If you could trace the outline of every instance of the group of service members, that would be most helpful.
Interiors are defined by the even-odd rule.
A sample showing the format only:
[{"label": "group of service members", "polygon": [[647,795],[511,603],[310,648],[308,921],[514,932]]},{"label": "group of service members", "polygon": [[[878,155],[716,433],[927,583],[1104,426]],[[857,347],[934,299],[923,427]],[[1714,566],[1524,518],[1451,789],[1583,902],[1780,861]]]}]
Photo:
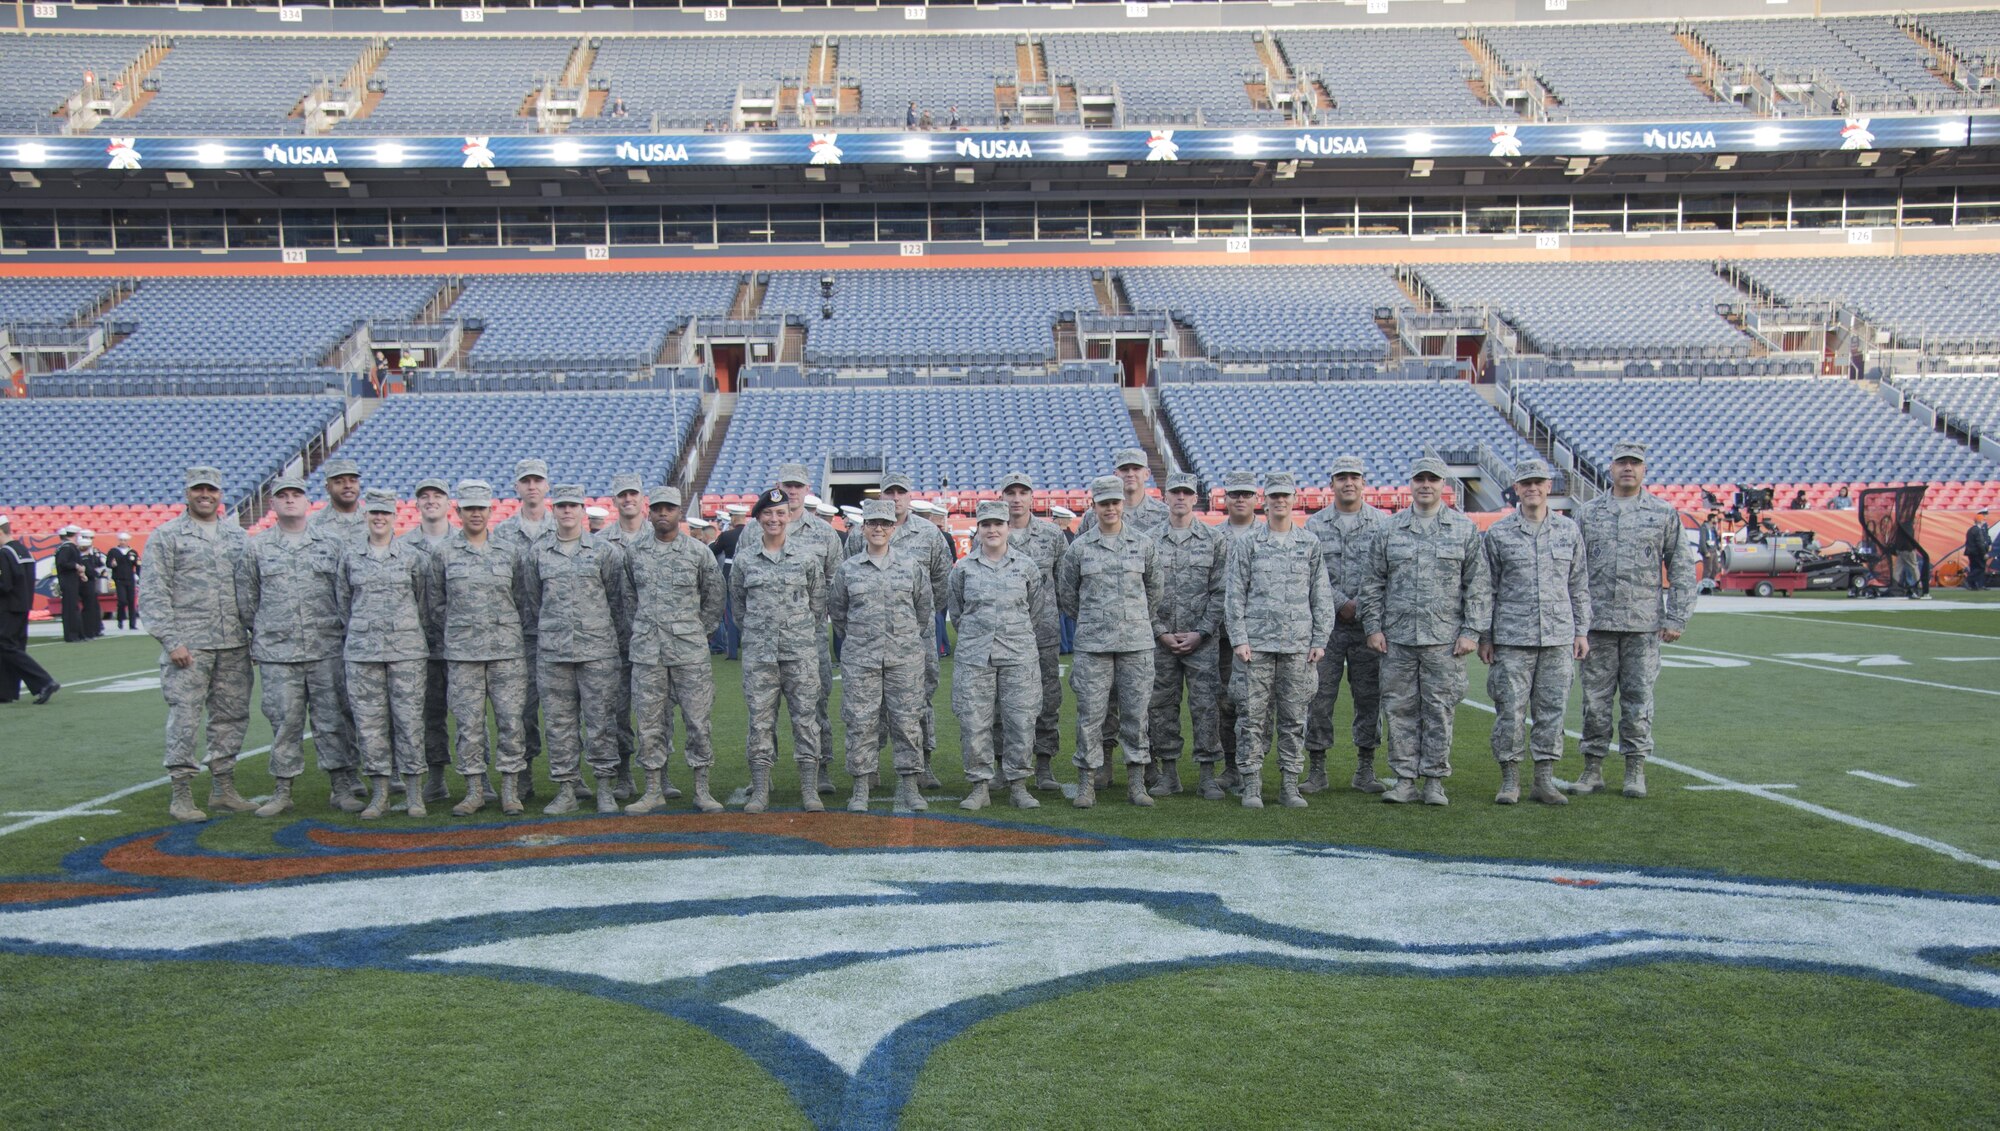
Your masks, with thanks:
[{"label": "group of service members", "polygon": [[[308,721],[335,808],[376,819],[400,791],[409,816],[447,799],[447,710],[466,792],[452,813],[524,812],[545,732],[553,815],[577,811],[588,763],[598,812],[652,813],[683,794],[668,780],[675,710],[682,714],[695,809],[714,813],[710,637],[729,609],[739,630],[750,783],[729,801],[755,813],[770,806],[779,705],[788,712],[803,809],[819,812],[834,789],[829,698],[837,639],[850,811],[866,812],[888,749],[896,813],[925,811],[938,738],[931,707],[941,676],[933,613],[944,612],[958,631],[951,692],[971,810],[1005,794],[1017,808],[1037,808],[1036,791],[1058,790],[1059,613],[1076,624],[1069,682],[1077,703],[1074,806],[1088,809],[1112,783],[1113,747],[1122,748],[1132,805],[1183,791],[1177,763],[1191,743],[1200,797],[1264,807],[1263,761],[1274,748],[1285,807],[1327,788],[1333,714],[1343,678],[1353,694],[1354,789],[1397,803],[1445,804],[1455,709],[1467,691],[1466,655],[1486,662],[1502,805],[1520,800],[1520,760],[1532,755],[1531,799],[1566,804],[1554,777],[1573,670],[1583,671],[1585,768],[1570,791],[1599,793],[1616,723],[1626,797],[1643,797],[1660,645],[1678,638],[1695,602],[1692,558],[1673,508],[1644,490],[1644,446],[1621,442],[1613,451],[1610,488],[1565,517],[1549,509],[1550,467],[1532,458],[1513,471],[1519,508],[1484,532],[1442,499],[1447,467],[1429,456],[1410,465],[1410,507],[1392,515],[1365,503],[1365,463],[1350,455],[1333,465],[1334,505],[1300,522],[1290,473],[1229,472],[1224,522],[1202,521],[1192,475],[1169,475],[1164,502],[1149,496],[1145,453],[1120,450],[1076,536],[1033,514],[1033,481],[1017,473],[977,509],[973,551],[957,562],[943,530],[913,513],[910,477],[891,472],[845,537],[807,506],[808,470],[785,464],[726,557],[686,534],[680,491],[614,478],[618,520],[591,531],[582,485],[550,485],[543,460],[516,464],[517,514],[494,526],[492,485],[478,480],[418,484],[419,526],[396,537],[394,493],[363,489],[352,460],[328,461],[328,507],[313,514],[300,478],[276,483],[276,526],[252,539],[221,514],[221,478],[212,467],[188,469],[186,510],[152,534],[141,596],[161,645],[172,817],[206,820],[192,799],[201,719],[206,712],[210,808],[275,816],[292,808]],[[261,675],[275,790],[261,807],[239,795],[232,778],[248,719],[253,662]],[[1375,775],[1386,720],[1388,782]]]}]

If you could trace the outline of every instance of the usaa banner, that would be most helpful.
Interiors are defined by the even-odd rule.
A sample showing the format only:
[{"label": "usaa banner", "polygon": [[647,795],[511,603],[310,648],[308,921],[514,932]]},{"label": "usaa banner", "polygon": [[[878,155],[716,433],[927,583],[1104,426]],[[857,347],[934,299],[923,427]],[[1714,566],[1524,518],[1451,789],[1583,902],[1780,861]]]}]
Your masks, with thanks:
[{"label": "usaa banner", "polygon": [[0,167],[15,169],[201,170],[206,169],[493,169],[579,166],[960,164],[970,162],[1144,162],[1572,156],[1656,153],[1739,153],[1956,147],[2000,141],[2000,120],[1993,116],[1908,116],[1811,119],[1744,118],[1720,122],[1573,124],[1496,123],[1491,125],[1240,130],[1170,129],[1107,131],[711,133],[655,136],[501,135],[446,137],[353,137],[334,135],[272,139],[119,136],[109,131],[88,136],[0,137]]}]

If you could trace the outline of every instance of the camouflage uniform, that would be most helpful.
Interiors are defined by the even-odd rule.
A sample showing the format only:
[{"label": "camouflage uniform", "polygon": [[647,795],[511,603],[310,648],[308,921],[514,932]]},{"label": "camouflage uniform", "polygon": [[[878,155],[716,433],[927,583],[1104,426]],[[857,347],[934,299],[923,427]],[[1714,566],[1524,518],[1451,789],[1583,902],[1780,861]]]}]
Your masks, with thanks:
[{"label": "camouflage uniform", "polygon": [[[618,751],[620,772],[627,773],[637,748],[633,724],[633,664],[628,654],[621,657],[621,675],[615,699],[613,724]],[[648,524],[635,533],[627,533],[615,518],[594,535],[600,540],[617,545],[629,555],[632,547],[644,541],[657,540]],[[617,495],[624,484],[614,479],[613,494]],[[626,648],[627,642],[621,639],[621,649]]]},{"label": "camouflage uniform", "polygon": [[[532,619],[525,619],[523,625],[523,642],[526,680],[524,697],[521,703],[524,750],[527,761],[531,763],[542,753],[541,698],[538,664],[538,629]],[[554,520],[552,512],[545,509],[544,518],[531,524],[520,513],[490,528],[489,541],[508,550],[526,563],[539,545],[553,540]]]},{"label": "camouflage uniform", "polygon": [[[1318,670],[1317,688],[1308,717],[1304,746],[1311,751],[1326,751],[1334,745],[1333,718],[1344,671],[1353,695],[1354,714],[1351,732],[1359,756],[1370,760],[1380,744],[1380,655],[1367,647],[1358,613],[1358,597],[1369,569],[1370,544],[1390,515],[1364,503],[1358,512],[1347,516],[1331,506],[1313,515],[1304,526],[1320,540],[1337,616]],[[1340,623],[1336,611],[1350,601],[1357,601],[1357,615],[1352,623]]]},{"label": "camouflage uniform", "polygon": [[1059,724],[1062,701],[1060,658],[1060,618],[1055,599],[1055,571],[1070,543],[1060,527],[1044,519],[1032,518],[1024,529],[1009,528],[1009,545],[1027,557],[1042,573],[1042,584],[1037,587],[1033,615],[1037,647],[1040,686],[1039,707],[1034,726],[1034,757],[1053,759],[1060,750]]},{"label": "camouflage uniform", "polygon": [[664,771],[672,753],[672,712],[677,704],[686,728],[685,763],[693,769],[713,765],[711,718],[715,691],[707,637],[720,625],[725,597],[722,569],[706,545],[684,535],[665,543],[651,534],[626,542],[626,568],[634,600],[629,650],[633,670],[629,696],[637,714],[637,756],[643,770]]},{"label": "camouflage uniform", "polygon": [[492,766],[506,775],[526,771],[522,703],[529,693],[522,610],[526,590],[522,564],[512,547],[490,537],[484,546],[474,546],[462,532],[454,532],[430,555],[427,597],[437,605],[433,620],[442,625],[443,654],[448,666],[448,696],[455,723],[459,773],[468,779],[483,776],[488,768],[487,706],[490,701],[496,734]]},{"label": "camouflage uniform", "polygon": [[1304,739],[1307,711],[1315,693],[1316,669],[1307,657],[1329,637],[1335,609],[1319,539],[1296,525],[1281,534],[1267,525],[1234,541],[1229,550],[1225,607],[1233,647],[1250,646],[1252,659],[1241,664],[1243,697],[1239,704],[1237,754],[1240,771],[1247,779],[1260,772],[1275,720],[1276,754],[1281,773],[1292,777],[1304,772]]},{"label": "camouflage uniform", "polygon": [[537,625],[537,679],[544,697],[550,777],[556,782],[579,782],[585,741],[593,776],[608,781],[618,772],[618,753],[613,719],[622,669],[623,642],[628,638],[633,598],[623,549],[585,531],[576,540],[562,541],[553,534],[537,543],[523,565],[526,600],[522,623]]},{"label": "camouflage uniform", "polygon": [[1463,698],[1468,684],[1464,658],[1452,655],[1459,637],[1476,637],[1480,626],[1490,622],[1490,579],[1481,555],[1478,530],[1469,518],[1443,505],[1428,519],[1407,508],[1388,519],[1370,547],[1370,568],[1358,603],[1364,634],[1384,633],[1389,647],[1381,668],[1382,702],[1389,726],[1391,769],[1402,779],[1449,777],[1455,707]]},{"label": "camouflage uniform", "polygon": [[[1237,762],[1237,729],[1240,703],[1243,692],[1240,666],[1234,662],[1233,644],[1228,635],[1226,615],[1218,624],[1217,655],[1217,708],[1218,734],[1224,762],[1233,769]],[[1215,526],[1228,546],[1265,526],[1260,520],[1239,527],[1225,521]]]},{"label": "camouflage uniform", "polygon": [[748,720],[746,751],[751,766],[771,767],[776,757],[775,731],[778,702],[781,694],[791,717],[795,761],[819,763],[820,733],[812,718],[813,704],[819,693],[818,653],[823,652],[826,596],[826,554],[818,542],[802,545],[789,538],[775,554],[762,546],[760,531],[747,528],[734,558],[728,581],[731,602],[741,626],[742,683]]},{"label": "camouflage uniform", "polygon": [[[920,517],[910,516],[897,523],[891,538],[891,549],[912,557],[922,568],[932,588],[931,608],[935,611],[944,607],[946,580],[953,563],[951,551],[945,542],[946,536],[936,525]],[[924,649],[923,695],[919,720],[919,750],[926,753],[936,750],[934,700],[940,680],[940,657],[934,645]],[[848,560],[865,553],[865,542],[859,522],[846,535],[843,552]],[[885,717],[875,733],[884,741],[893,734],[891,722]],[[844,697],[853,694],[852,684],[843,689]],[[843,645],[842,662],[845,671],[846,653]],[[847,733],[855,733],[850,725]]]},{"label": "camouflage uniform", "polygon": [[[1229,547],[1228,536],[1195,517],[1186,530],[1176,530],[1168,523],[1151,532],[1162,574],[1162,600],[1155,614],[1154,677],[1149,704],[1149,732],[1153,760],[1176,761],[1184,751],[1180,725],[1182,688],[1185,683],[1195,756],[1203,764],[1215,763],[1222,756],[1217,714],[1219,696],[1217,638],[1222,620]],[[1195,632],[1204,638],[1190,653],[1180,656],[1156,641],[1161,634]]]},{"label": "camouflage uniform", "polygon": [[343,705],[342,642],[346,622],[337,599],[337,579],[345,545],[326,529],[309,527],[295,536],[274,527],[251,540],[236,568],[236,593],[252,635],[250,655],[262,677],[261,708],[273,731],[269,764],[274,778],[295,778],[303,771],[302,737],[310,710],[319,767],[329,773],[357,768],[357,750]]},{"label": "camouflage uniform", "polygon": [[[1581,751],[1586,757],[1604,757],[1611,742],[1616,707],[1620,752],[1629,757],[1647,757],[1653,749],[1651,730],[1659,665],[1660,630],[1682,630],[1693,610],[1696,597],[1693,557],[1685,540],[1678,512],[1665,501],[1643,491],[1633,498],[1620,499],[1607,492],[1586,502],[1576,511],[1589,568],[1589,594],[1592,611],[1588,654],[1582,662],[1583,716]],[[1662,601],[1661,576],[1664,569],[1670,591]]]},{"label": "camouflage uniform", "polygon": [[995,564],[978,548],[954,565],[947,581],[947,613],[958,629],[951,703],[959,723],[966,776],[970,781],[990,781],[995,777],[996,744],[1002,781],[1013,783],[1030,777],[1029,751],[1043,696],[1039,609],[1054,607],[1046,596],[1042,567],[1031,557],[1011,544],[1007,555]]},{"label": "camouflage uniform", "polygon": [[1529,745],[1527,727],[1532,716],[1533,760],[1558,761],[1563,754],[1564,718],[1571,681],[1575,638],[1589,633],[1592,614],[1582,536],[1575,522],[1552,511],[1537,523],[1529,523],[1517,512],[1492,525],[1484,538],[1484,556],[1490,576],[1493,612],[1480,637],[1494,648],[1486,687],[1496,710],[1490,745],[1497,762],[1519,762]]},{"label": "camouflage uniform", "polygon": [[1162,597],[1163,579],[1151,537],[1129,526],[1110,536],[1094,528],[1071,543],[1057,569],[1057,600],[1060,610],[1077,621],[1071,676],[1078,714],[1075,765],[1095,772],[1104,762],[1104,731],[1107,711],[1115,697],[1122,724],[1120,738],[1128,762],[1150,763],[1147,729],[1147,706],[1152,693],[1154,643],[1150,635]]},{"label": "camouflage uniform", "polygon": [[[1139,505],[1133,506],[1128,503],[1123,512],[1123,527],[1148,534],[1167,524],[1170,514],[1169,507],[1159,499],[1147,494]],[[1078,537],[1097,529],[1097,518],[1094,508],[1082,516],[1078,529]]]},{"label": "camouflage uniform", "polygon": [[342,513],[329,504],[309,516],[307,525],[309,530],[329,535],[345,546],[350,547],[366,543],[368,535],[366,516],[361,506],[357,504],[353,511]]},{"label": "camouflage uniform", "polygon": [[[843,718],[846,734],[846,769],[856,777],[877,772],[880,729],[887,728],[897,775],[915,774],[923,770],[923,720],[928,670],[935,660],[932,562],[891,544],[880,559],[864,551],[842,562],[828,590],[827,609],[835,632],[842,636]],[[904,523],[929,527],[930,523]]]},{"label": "camouflage uniform", "polygon": [[[443,659],[443,624],[436,620],[428,622],[431,656],[426,668],[424,725],[424,750],[426,766],[439,767],[450,764],[447,687],[449,663]],[[451,536],[451,532],[435,537],[427,536],[419,526],[403,534],[396,540],[428,554],[433,553]]]},{"label": "camouflage uniform", "polygon": [[[813,707],[818,736],[817,750],[823,780],[828,780],[834,735],[830,714],[830,694],[833,674],[831,646],[826,616],[822,608],[817,621],[817,673],[819,682]],[[809,544],[820,555],[823,584],[829,583],[845,556],[844,544],[839,533],[817,515],[807,512],[792,520],[788,527],[787,546]],[[751,528],[742,536],[755,542],[761,541],[761,532]]]},{"label": "camouflage uniform", "polygon": [[409,543],[393,541],[386,547],[349,547],[337,574],[337,605],[348,628],[344,654],[364,772],[371,777],[422,774],[426,768],[422,740],[430,646],[429,554]]},{"label": "camouflage uniform", "polygon": [[[239,564],[249,551],[244,530],[224,513],[207,528],[184,512],[158,527],[148,539],[146,568],[141,572],[140,597],[149,634],[161,643],[161,684],[168,707],[164,764],[171,775],[191,775],[199,770],[196,732],[204,709],[208,713],[206,763],[213,774],[232,774],[248,723],[252,677],[248,634],[239,604],[236,582]],[[167,654],[181,646],[191,651],[193,661],[187,669],[174,666]]]}]

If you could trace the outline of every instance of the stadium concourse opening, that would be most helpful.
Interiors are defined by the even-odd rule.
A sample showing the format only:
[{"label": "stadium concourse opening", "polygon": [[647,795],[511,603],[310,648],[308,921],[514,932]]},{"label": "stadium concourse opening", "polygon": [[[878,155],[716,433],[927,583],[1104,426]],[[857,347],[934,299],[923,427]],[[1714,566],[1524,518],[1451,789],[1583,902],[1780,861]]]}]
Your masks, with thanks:
[{"label": "stadium concourse opening", "polygon": [[[2000,859],[1987,724],[2000,679],[1990,513],[2000,494],[2000,10],[1940,0],[1906,10],[1595,0],[1575,13],[1505,0],[1174,4],[541,4],[21,5],[0,55],[0,1061],[0,1126],[186,1126],[192,1107],[307,1123],[414,1127],[435,1111],[496,1126],[1059,1126],[1605,1125],[1992,1126],[2000,1017]],[[872,557],[859,512],[901,482],[920,503]],[[560,1028],[594,1035],[545,1090],[521,1079]],[[829,511],[797,515],[771,491],[802,483]]]}]

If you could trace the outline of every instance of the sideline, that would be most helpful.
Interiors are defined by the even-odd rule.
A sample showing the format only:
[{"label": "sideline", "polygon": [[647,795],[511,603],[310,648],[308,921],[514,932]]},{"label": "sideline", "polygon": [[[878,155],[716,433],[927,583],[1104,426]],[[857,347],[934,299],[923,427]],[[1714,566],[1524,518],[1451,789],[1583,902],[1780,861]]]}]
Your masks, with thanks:
[{"label": "sideline", "polygon": [[1707,655],[1778,664],[1837,674],[1890,681],[1937,689],[2000,697],[2000,690],[1974,688],[1847,668],[1808,663],[1801,661],[1699,648],[1676,643],[1662,645],[1663,648],[1679,649]]},{"label": "sideline", "polygon": [[1804,615],[1783,615],[1733,610],[1714,610],[1733,615],[1774,620],[1795,624],[1822,625],[1845,628],[1860,628],[1972,639],[2000,643],[2000,634],[1982,634],[1878,624],[1873,622],[1843,623],[1839,621],[1819,619]]}]

